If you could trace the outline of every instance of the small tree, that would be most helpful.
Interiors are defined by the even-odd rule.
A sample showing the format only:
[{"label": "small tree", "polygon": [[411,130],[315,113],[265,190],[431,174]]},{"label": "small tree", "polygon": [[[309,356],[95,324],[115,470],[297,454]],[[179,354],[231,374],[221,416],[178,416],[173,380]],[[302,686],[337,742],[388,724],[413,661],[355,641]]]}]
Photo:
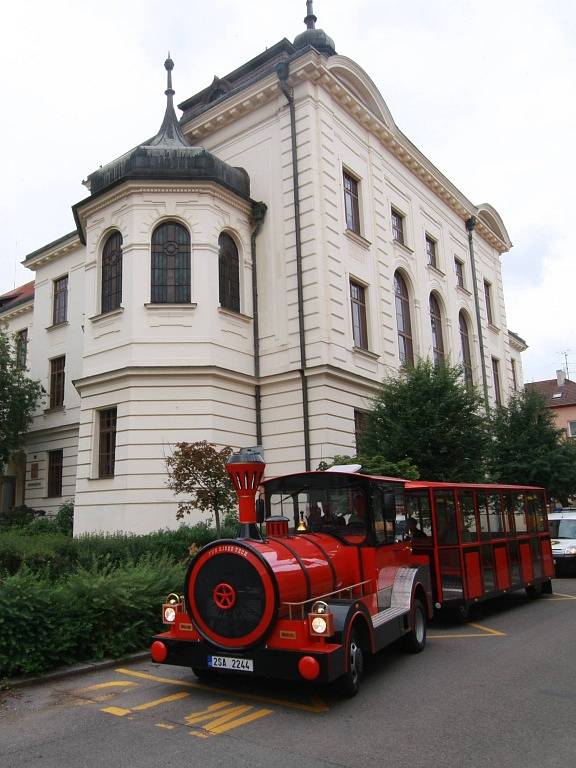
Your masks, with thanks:
[{"label": "small tree", "polygon": [[482,399],[475,389],[466,387],[461,380],[461,367],[444,364],[436,366],[426,359],[413,366],[404,368],[398,376],[385,379],[379,395],[375,398],[372,410],[368,413],[366,430],[361,443],[360,455],[395,463],[406,461],[417,468],[419,476],[428,480],[462,482],[482,481],[485,473],[485,457],[488,439],[487,424]]},{"label": "small tree", "polygon": [[564,431],[556,427],[554,417],[541,394],[532,390],[525,390],[516,393],[511,397],[506,407],[495,410],[491,418],[493,438],[490,448],[489,469],[491,478],[494,482],[541,485],[545,487],[550,495],[566,503],[569,496],[576,494],[576,440],[566,437]]},{"label": "small tree", "polygon": [[32,420],[33,412],[42,400],[45,393],[40,383],[27,377],[24,371],[19,368],[16,362],[13,346],[8,335],[0,329],[0,467],[8,461],[12,453],[22,446],[27,429]]},{"label": "small tree", "polygon": [[187,500],[178,502],[177,518],[181,519],[195,509],[214,513],[217,532],[220,534],[221,526],[221,515],[230,515],[235,509],[237,498],[225,466],[234,449],[227,446],[219,450],[205,440],[192,443],[180,442],[175,445],[172,455],[165,459],[169,476],[168,485],[175,493],[188,496]]}]

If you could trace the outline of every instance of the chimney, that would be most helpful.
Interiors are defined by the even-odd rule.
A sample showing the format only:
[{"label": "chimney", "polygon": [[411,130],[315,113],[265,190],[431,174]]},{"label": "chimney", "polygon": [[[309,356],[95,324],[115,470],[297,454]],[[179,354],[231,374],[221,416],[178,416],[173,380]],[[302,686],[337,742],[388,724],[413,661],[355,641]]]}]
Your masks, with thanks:
[{"label": "chimney", "polygon": [[556,371],[556,374],[557,384],[559,388],[563,387],[566,379],[566,375],[564,371],[560,369]]}]

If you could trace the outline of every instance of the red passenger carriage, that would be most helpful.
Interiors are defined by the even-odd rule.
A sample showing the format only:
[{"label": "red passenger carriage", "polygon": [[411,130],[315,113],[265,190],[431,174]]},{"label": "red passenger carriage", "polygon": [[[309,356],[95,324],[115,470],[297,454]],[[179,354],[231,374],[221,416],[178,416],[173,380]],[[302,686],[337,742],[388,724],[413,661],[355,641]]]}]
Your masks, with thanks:
[{"label": "red passenger carriage", "polygon": [[[470,603],[521,586],[534,590],[549,589],[552,563],[542,490],[504,486],[471,486],[413,482],[341,471],[296,473],[261,482],[265,465],[259,457],[246,452],[233,456],[228,468],[240,500],[238,538],[216,541],[203,548],[190,563],[182,597],[173,594],[162,610],[169,630],[155,637],[150,651],[155,662],[189,666],[201,677],[225,670],[271,677],[337,683],[345,695],[357,693],[365,656],[401,638],[409,651],[418,652],[425,648],[427,619],[435,607],[456,607],[465,612]],[[396,522],[406,514],[411,530],[410,539],[399,534]],[[521,526],[520,495],[527,529]],[[254,501],[260,487],[264,490],[258,504]]]}]

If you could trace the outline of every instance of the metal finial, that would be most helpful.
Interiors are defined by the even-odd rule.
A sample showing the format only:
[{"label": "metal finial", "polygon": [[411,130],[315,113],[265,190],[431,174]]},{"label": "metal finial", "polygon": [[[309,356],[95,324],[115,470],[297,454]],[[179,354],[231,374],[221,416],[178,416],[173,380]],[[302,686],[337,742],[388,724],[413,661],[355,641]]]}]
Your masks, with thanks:
[{"label": "metal finial", "polygon": [[164,63],[165,68],[167,71],[167,89],[165,92],[166,95],[174,95],[174,92],[172,88],[172,81],[171,72],[174,67],[174,63],[170,56],[170,52],[168,52],[168,57]]},{"label": "metal finial", "polygon": [[304,20],[304,22],[308,29],[315,29],[315,24],[318,18],[314,15],[313,8],[313,0],[307,0],[306,4],[307,8],[307,15]]}]

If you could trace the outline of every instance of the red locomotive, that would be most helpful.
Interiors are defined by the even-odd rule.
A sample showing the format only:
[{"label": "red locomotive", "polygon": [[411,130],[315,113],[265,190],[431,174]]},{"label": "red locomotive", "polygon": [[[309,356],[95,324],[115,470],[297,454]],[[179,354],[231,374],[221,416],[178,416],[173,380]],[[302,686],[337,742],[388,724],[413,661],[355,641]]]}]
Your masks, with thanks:
[{"label": "red locomotive", "polygon": [[[228,469],[239,498],[239,531],[236,539],[219,540],[204,547],[193,559],[186,575],[183,598],[172,594],[163,608],[163,619],[170,629],[154,637],[150,653],[155,662],[189,666],[200,678],[221,670],[279,678],[336,683],[344,695],[353,696],[358,690],[365,654],[373,653],[401,638],[409,652],[422,652],[426,641],[426,623],[435,608],[455,606],[463,611],[472,603],[510,589],[548,590],[553,569],[549,538],[538,512],[541,489],[420,483],[343,471],[303,472],[262,481],[265,465],[255,452],[244,451],[232,457]],[[409,519],[409,541],[399,534],[397,520]],[[526,535],[520,530],[521,503]],[[258,489],[263,487],[263,498],[256,503]],[[266,518],[264,535],[258,521]]]}]

